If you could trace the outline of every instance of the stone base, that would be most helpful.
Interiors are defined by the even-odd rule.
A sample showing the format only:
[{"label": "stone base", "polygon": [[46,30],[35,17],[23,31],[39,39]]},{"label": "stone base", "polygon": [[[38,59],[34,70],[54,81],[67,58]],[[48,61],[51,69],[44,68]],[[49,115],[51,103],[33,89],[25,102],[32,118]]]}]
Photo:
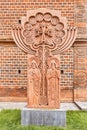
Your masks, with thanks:
[{"label": "stone base", "polygon": [[54,109],[48,109],[50,110],[46,109],[35,109],[23,108],[21,111],[21,124],[24,125],[39,125],[54,126],[60,126],[65,127],[66,125],[66,111],[62,110]]},{"label": "stone base", "polygon": [[78,107],[79,109],[83,110],[87,110],[87,101],[83,102],[80,101],[76,101],[75,103]]}]

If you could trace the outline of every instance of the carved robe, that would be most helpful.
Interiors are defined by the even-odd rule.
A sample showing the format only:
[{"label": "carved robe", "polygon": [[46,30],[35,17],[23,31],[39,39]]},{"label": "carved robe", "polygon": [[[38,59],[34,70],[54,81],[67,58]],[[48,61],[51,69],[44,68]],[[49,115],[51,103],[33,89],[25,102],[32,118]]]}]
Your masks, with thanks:
[{"label": "carved robe", "polygon": [[39,105],[39,101],[40,91],[41,79],[41,75],[39,69],[35,68],[31,68],[28,73],[29,77],[28,75],[29,90],[28,89],[29,93],[28,91],[29,103],[30,107],[32,105],[37,106],[35,105]]},{"label": "carved robe", "polygon": [[49,68],[47,72],[47,82],[48,96],[48,105],[50,106],[54,106],[58,104],[59,98],[59,71],[55,68],[53,69]]}]

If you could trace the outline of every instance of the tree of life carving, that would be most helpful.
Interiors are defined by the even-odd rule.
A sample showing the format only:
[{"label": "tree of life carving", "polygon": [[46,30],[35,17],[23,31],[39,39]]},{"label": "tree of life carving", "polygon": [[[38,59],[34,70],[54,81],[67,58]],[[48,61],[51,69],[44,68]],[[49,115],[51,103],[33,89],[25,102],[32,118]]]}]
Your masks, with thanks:
[{"label": "tree of life carving", "polygon": [[[67,27],[67,22],[65,17],[61,17],[61,15],[60,11],[54,10],[43,9],[40,9],[36,10],[31,10],[27,12],[27,17],[22,18],[21,22],[22,22],[20,26],[20,24],[17,26],[13,26],[12,30],[12,34],[15,41],[18,46],[21,49],[26,52],[28,56],[28,60],[29,66],[33,66],[33,68],[30,67],[28,71],[28,107],[38,107],[55,108],[59,108],[60,96],[59,80],[60,78],[59,69],[60,65],[59,60],[59,54],[70,48],[70,47],[73,43],[76,37],[77,31],[78,30],[74,27]],[[38,96],[36,97],[35,95],[36,91],[38,94],[37,93]],[[38,88],[37,89],[35,92],[34,88]],[[36,74],[38,71],[38,75]],[[51,74],[49,77],[49,73]],[[37,102],[35,98],[38,100]],[[31,72],[34,71],[35,69],[35,72]],[[53,72],[53,77],[52,75]],[[52,81],[50,80],[53,79]],[[32,95],[31,97],[29,96]],[[35,67],[36,65],[36,69]],[[38,77],[39,75],[39,79]],[[32,90],[32,94],[31,92]]]}]

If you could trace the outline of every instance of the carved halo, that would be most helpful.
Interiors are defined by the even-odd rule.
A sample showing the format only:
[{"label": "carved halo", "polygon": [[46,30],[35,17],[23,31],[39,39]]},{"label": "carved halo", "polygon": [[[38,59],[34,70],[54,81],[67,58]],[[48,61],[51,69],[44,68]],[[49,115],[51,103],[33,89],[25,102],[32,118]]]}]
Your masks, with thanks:
[{"label": "carved halo", "polygon": [[47,65],[50,66],[51,61],[55,61],[56,65],[56,66],[58,69],[60,65],[59,64],[59,60],[55,57],[48,57],[47,61]]},{"label": "carved halo", "polygon": [[28,65],[30,66],[32,61],[36,61],[36,62],[39,67],[40,62],[39,58],[34,56],[33,56],[29,58],[28,59]]}]

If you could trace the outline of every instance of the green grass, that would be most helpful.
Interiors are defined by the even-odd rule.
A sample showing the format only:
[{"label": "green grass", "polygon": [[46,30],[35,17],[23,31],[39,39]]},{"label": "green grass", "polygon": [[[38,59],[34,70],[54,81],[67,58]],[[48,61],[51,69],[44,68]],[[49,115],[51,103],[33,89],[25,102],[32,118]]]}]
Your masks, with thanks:
[{"label": "green grass", "polygon": [[21,117],[20,110],[2,110],[0,113],[0,130],[87,130],[87,111],[68,111],[67,114],[67,123],[66,128],[53,127],[47,126],[27,126],[25,127],[21,126],[21,121],[20,123]]}]

